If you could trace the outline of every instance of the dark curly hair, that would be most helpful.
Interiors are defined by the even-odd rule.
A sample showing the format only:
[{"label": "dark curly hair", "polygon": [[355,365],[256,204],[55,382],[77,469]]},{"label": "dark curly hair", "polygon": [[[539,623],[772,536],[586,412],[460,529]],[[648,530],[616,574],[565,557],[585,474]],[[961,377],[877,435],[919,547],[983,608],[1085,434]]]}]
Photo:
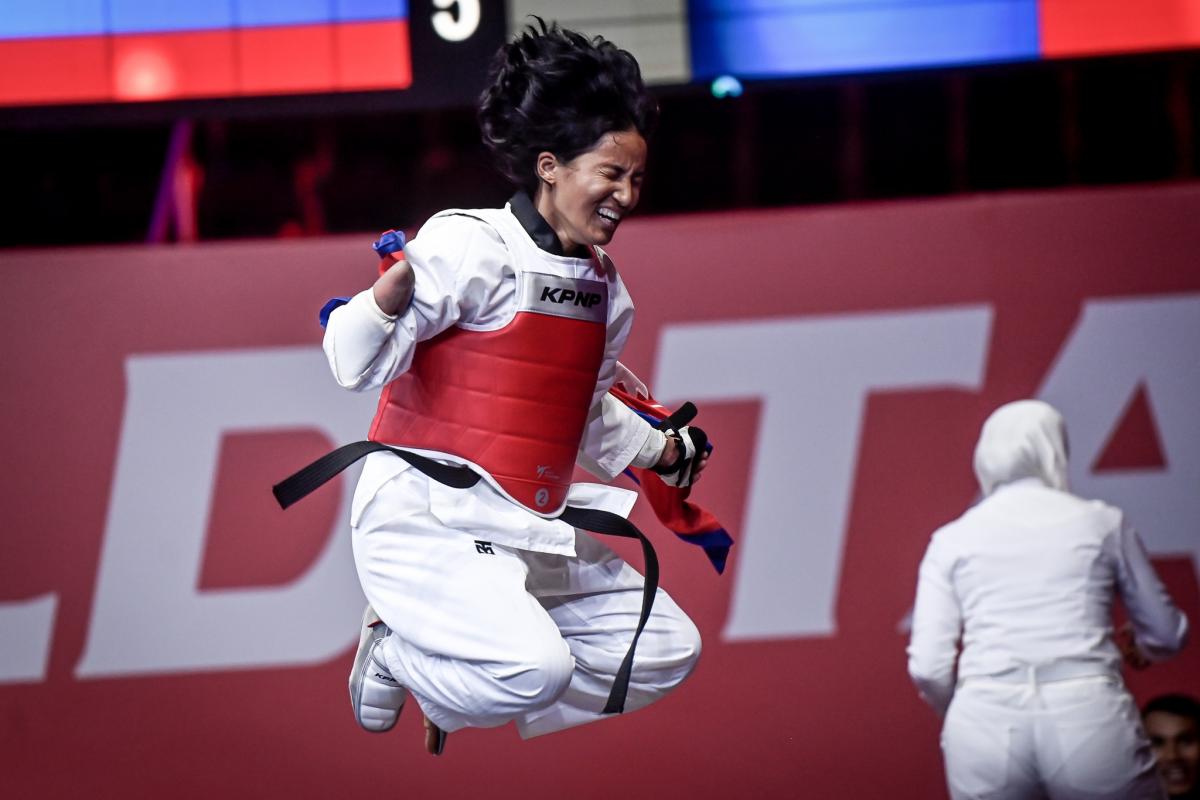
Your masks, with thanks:
[{"label": "dark curly hair", "polygon": [[497,50],[489,70],[489,83],[479,99],[478,117],[483,141],[492,154],[497,168],[512,182],[532,193],[538,184],[535,168],[536,154],[546,151],[567,162],[594,146],[605,133],[633,128],[648,140],[657,121],[658,105],[645,88],[638,63],[631,54],[599,36],[592,39],[534,16],[535,24],[529,24],[515,39]]},{"label": "dark curly hair", "polygon": [[1142,711],[1143,718],[1154,712],[1163,712],[1190,719],[1195,725],[1200,726],[1200,700],[1185,694],[1173,693],[1154,697],[1143,706]]}]

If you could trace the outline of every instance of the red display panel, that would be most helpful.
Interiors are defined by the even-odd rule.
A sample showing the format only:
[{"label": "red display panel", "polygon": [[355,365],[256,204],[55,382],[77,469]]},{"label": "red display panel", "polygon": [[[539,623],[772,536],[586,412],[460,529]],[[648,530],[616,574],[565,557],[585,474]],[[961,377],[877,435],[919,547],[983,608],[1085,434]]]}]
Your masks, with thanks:
[{"label": "red display panel", "polygon": [[112,95],[112,45],[104,38],[79,37],[67,39],[35,39],[0,42],[0,76],[0,104],[15,105],[50,103],[76,103],[95,102],[110,99]]},{"label": "red display panel", "polygon": [[0,41],[0,105],[165,100],[407,88],[413,83],[408,25],[405,20],[285,26],[103,36],[78,36]]},{"label": "red display panel", "polygon": [[1048,57],[1081,56],[1165,49],[1182,49],[1200,46],[1200,4],[1194,0],[1139,0],[1135,3],[1124,0],[1041,0],[1039,7],[1041,34],[1041,52]]}]

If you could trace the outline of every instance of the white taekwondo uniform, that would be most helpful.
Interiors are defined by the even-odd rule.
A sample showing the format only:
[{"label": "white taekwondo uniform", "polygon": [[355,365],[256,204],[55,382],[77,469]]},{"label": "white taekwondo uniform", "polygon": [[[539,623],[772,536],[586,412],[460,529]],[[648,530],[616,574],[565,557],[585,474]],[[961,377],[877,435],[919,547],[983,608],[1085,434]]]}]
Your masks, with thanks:
[{"label": "white taekwondo uniform", "polygon": [[[643,576],[589,534],[516,504],[485,479],[466,490],[442,485],[388,452],[368,455],[352,504],[353,547],[359,578],[369,602],[392,631],[383,648],[389,671],[418,701],[425,715],[443,730],[498,726],[514,720],[525,738],[597,720],[637,625],[642,602]],[[367,289],[330,314],[323,348],[340,385],[355,390],[378,389],[408,369],[419,344],[454,326],[473,331],[495,331],[511,322],[521,300],[520,273],[531,272],[571,279],[598,279],[592,260],[555,255],[536,246],[529,227],[543,222],[523,195],[502,209],[443,213],[432,218],[404,250],[415,275],[413,303],[396,318],[383,314]],[[612,480],[628,465],[648,466],[662,449],[661,434],[607,393],[620,367],[616,361],[632,326],[634,306],[616,270],[604,256],[608,301],[605,350],[579,452],[578,464],[604,480]],[[638,709],[664,696],[690,673],[701,651],[698,630],[667,594],[660,588],[634,660],[625,710]],[[573,484],[567,502],[627,515],[637,495],[627,490],[593,484]],[[423,451],[447,463],[465,463],[451,454]]]},{"label": "white taekwondo uniform", "polygon": [[1163,798],[1137,708],[1124,686],[1112,620],[1113,595],[1119,595],[1129,614],[1138,647],[1151,661],[1168,657],[1182,648],[1187,630],[1187,618],[1175,607],[1149,561],[1139,537],[1118,508],[1070,495],[1066,481],[1066,440],[1062,417],[1049,404],[1028,400],[1002,406],[985,423],[973,460],[984,498],[961,517],[936,531],[921,562],[907,669],[923,697],[945,718],[941,739],[948,785],[952,798],[1060,798],[1097,799]]}]

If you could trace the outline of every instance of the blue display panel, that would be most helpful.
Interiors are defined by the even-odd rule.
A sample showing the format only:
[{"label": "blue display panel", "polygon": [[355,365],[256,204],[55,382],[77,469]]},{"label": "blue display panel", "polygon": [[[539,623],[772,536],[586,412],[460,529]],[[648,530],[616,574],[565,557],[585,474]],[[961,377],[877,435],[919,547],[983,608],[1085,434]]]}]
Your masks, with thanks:
[{"label": "blue display panel", "polygon": [[940,65],[1035,59],[1039,57],[1038,0],[689,0],[691,54],[694,78],[707,79],[726,74],[763,77],[908,68]]},{"label": "blue display panel", "polygon": [[0,38],[27,38],[94,34],[106,29],[106,3],[101,0],[3,0],[3,11],[0,15]]},{"label": "blue display panel", "polygon": [[199,0],[192,2],[153,0],[0,0],[0,39],[214,30],[232,28],[302,25],[405,19],[408,13],[408,0]]},{"label": "blue display panel", "polygon": [[132,33],[231,28],[235,23],[234,0],[208,0],[204,2],[162,2],[158,0],[106,0],[102,4],[108,7],[108,28],[95,33]]}]

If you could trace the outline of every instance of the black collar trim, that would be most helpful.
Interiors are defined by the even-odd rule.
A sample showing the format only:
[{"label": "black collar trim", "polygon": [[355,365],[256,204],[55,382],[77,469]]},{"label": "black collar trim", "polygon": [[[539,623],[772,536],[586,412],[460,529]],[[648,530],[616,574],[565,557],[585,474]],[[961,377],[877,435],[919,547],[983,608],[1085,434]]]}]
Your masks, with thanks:
[{"label": "black collar trim", "polygon": [[544,218],[537,210],[531,198],[524,190],[516,192],[508,201],[512,212],[539,249],[557,256],[565,256],[558,236]]}]

